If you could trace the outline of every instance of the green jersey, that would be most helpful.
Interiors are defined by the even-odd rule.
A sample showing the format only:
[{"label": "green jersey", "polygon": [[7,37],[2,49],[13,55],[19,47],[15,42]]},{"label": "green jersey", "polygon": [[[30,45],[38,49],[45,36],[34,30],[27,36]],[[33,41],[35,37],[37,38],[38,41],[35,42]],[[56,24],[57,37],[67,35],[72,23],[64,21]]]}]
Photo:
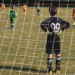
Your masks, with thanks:
[{"label": "green jersey", "polygon": [[38,5],[37,8],[38,9],[40,10],[40,7]]},{"label": "green jersey", "polygon": [[15,18],[17,15],[15,11],[13,10],[11,10],[8,15],[10,16],[10,22],[15,22]]},{"label": "green jersey", "polygon": [[40,12],[40,8],[41,7],[37,6],[37,12]]}]

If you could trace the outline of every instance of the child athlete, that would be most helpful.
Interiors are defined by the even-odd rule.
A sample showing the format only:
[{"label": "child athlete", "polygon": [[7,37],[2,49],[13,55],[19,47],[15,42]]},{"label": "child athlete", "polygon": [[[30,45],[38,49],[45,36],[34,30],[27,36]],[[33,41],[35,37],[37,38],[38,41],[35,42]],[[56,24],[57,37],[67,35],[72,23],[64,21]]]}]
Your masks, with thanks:
[{"label": "child athlete", "polygon": [[2,12],[4,12],[5,6],[5,4],[3,2],[1,8],[2,6]]},{"label": "child athlete", "polygon": [[38,3],[36,4],[37,10],[38,17],[40,14],[40,7]]},{"label": "child athlete", "polygon": [[25,16],[27,14],[26,9],[27,11],[27,7],[25,3],[24,2],[23,9]]},{"label": "child athlete", "polygon": [[72,17],[74,21],[74,28],[75,26],[75,9],[73,9],[73,13]]},{"label": "child athlete", "polygon": [[15,9],[15,6],[13,4],[12,9],[9,13],[7,19],[7,21],[10,15],[11,28],[13,31],[14,29],[14,24],[16,20],[15,20],[17,16],[17,14],[14,9]]},{"label": "child athlete", "polygon": [[42,22],[40,26],[41,26],[42,29],[46,32],[48,32],[47,39],[46,48],[46,52],[48,55],[47,61],[48,71],[49,74],[52,74],[52,58],[53,50],[54,50],[56,57],[56,69],[55,71],[58,75],[60,72],[60,62],[61,58],[60,53],[61,53],[60,46],[60,38],[58,34],[57,33],[61,31],[63,31],[69,27],[71,25],[69,23],[64,20],[59,18],[56,16],[57,12],[57,7],[56,6],[52,6],[49,8],[49,12],[51,16],[51,17]]}]

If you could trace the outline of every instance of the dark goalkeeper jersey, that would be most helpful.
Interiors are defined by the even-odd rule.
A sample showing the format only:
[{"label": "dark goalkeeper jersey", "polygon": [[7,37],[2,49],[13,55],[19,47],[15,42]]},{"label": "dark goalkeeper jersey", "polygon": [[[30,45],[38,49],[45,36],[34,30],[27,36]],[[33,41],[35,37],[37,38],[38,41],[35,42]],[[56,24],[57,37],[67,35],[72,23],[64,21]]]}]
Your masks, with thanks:
[{"label": "dark goalkeeper jersey", "polygon": [[62,31],[63,31],[69,27],[71,25],[66,21],[57,17],[52,17],[50,18],[49,18],[42,22],[40,26],[41,26],[41,27],[45,32],[50,31],[48,32],[52,32],[52,36],[51,34],[50,37],[58,37],[57,33],[61,30]]}]

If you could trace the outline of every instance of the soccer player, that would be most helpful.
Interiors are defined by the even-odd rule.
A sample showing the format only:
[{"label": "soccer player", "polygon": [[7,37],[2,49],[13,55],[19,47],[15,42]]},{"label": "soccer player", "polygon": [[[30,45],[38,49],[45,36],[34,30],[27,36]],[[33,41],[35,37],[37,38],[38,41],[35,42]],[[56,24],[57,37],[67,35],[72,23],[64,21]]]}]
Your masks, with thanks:
[{"label": "soccer player", "polygon": [[57,12],[57,7],[56,6],[52,6],[49,8],[49,12],[51,16],[51,17],[43,21],[40,25],[42,29],[46,32],[47,32],[48,35],[47,36],[46,51],[46,52],[48,55],[47,61],[48,69],[48,73],[51,74],[52,74],[52,65],[51,67],[52,63],[52,58],[53,50],[54,50],[56,57],[56,67],[55,72],[59,74],[60,72],[60,64],[61,56],[60,58],[61,53],[60,55],[61,52],[60,47],[60,38],[58,34],[59,33],[61,32],[59,31],[64,31],[66,29],[70,26],[70,24],[64,20],[59,18],[56,16]]},{"label": "soccer player", "polygon": [[27,11],[27,7],[25,3],[24,2],[23,9],[25,16],[27,14],[26,9]]},{"label": "soccer player", "polygon": [[7,19],[7,21],[10,15],[11,28],[13,30],[14,30],[14,26],[15,20],[17,16],[17,14],[14,9],[15,9],[15,6],[13,4],[12,9],[9,13]]},{"label": "soccer player", "polygon": [[74,27],[75,25],[75,9],[73,9],[73,13],[72,17],[74,21]]},{"label": "soccer player", "polygon": [[38,17],[40,14],[40,7],[38,3],[36,3],[37,11]]},{"label": "soccer player", "polygon": [[2,12],[4,12],[5,6],[5,4],[3,2],[1,8],[2,6]]}]

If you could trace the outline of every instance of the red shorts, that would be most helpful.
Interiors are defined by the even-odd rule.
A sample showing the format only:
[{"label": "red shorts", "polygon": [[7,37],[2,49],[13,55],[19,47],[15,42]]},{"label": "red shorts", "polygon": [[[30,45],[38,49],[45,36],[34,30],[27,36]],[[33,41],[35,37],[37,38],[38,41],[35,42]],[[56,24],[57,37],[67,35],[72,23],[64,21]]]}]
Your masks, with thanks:
[{"label": "red shorts", "polygon": [[26,12],[26,10],[23,11]]},{"label": "red shorts", "polygon": [[2,8],[3,11],[5,8]]}]

